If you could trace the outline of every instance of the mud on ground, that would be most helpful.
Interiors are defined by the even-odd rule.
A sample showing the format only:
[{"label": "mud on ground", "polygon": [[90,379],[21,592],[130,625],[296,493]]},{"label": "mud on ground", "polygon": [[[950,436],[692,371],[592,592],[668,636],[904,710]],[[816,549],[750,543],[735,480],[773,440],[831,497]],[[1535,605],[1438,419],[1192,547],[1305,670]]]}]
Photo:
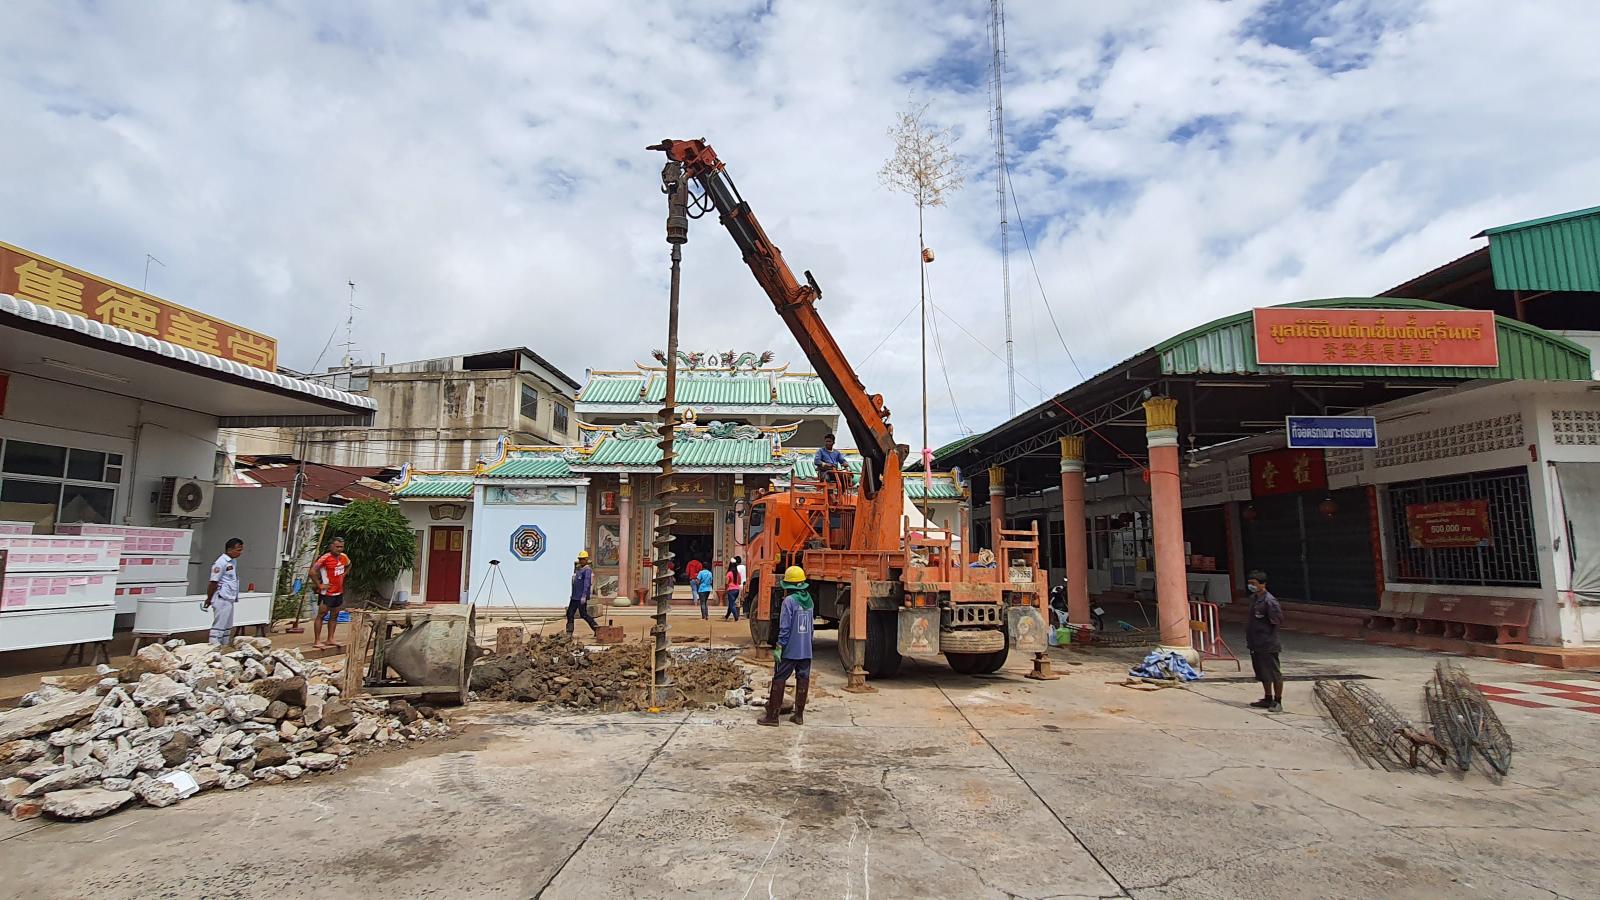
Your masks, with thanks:
[{"label": "mud on ground", "polygon": [[744,687],[748,680],[746,670],[733,660],[735,650],[723,652],[697,649],[674,651],[671,678],[678,692],[653,704],[649,698],[653,644],[642,640],[590,651],[565,635],[535,636],[515,653],[484,658],[473,669],[470,686],[480,699],[555,703],[583,710],[610,712],[721,704],[727,691]]}]

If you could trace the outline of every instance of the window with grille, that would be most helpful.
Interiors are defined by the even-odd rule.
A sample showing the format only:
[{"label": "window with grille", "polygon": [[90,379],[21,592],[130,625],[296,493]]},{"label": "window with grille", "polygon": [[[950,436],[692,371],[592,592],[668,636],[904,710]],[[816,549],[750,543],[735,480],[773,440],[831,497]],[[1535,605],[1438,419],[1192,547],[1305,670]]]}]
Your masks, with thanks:
[{"label": "window with grille", "polygon": [[553,403],[554,418],[553,421],[555,430],[559,433],[564,433],[568,430],[569,420],[569,410],[563,405],[559,403]]},{"label": "window with grille", "polygon": [[539,396],[537,390],[529,385],[522,383],[520,397],[520,415],[532,421],[537,421],[538,404]]},{"label": "window with grille", "polygon": [[[1491,586],[1539,586],[1540,578],[1527,472],[1517,469],[1396,484],[1388,488],[1390,519],[1391,574],[1396,582]],[[1406,507],[1418,504],[1482,499],[1487,502],[1491,539],[1487,546],[1431,549],[1411,546]]]}]

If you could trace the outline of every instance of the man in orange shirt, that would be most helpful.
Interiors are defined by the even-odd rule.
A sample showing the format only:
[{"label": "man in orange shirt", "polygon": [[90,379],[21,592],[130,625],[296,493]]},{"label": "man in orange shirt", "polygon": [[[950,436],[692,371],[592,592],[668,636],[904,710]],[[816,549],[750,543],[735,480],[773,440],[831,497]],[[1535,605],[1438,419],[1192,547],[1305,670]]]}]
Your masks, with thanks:
[{"label": "man in orange shirt", "polygon": [[[311,569],[311,579],[318,595],[318,606],[313,625],[314,631],[313,648],[336,647],[335,635],[340,609],[343,603],[344,583],[351,559],[343,553],[344,541],[342,537],[334,537],[330,543],[329,550],[314,562]],[[326,644],[321,639],[323,617],[327,615],[328,635]]]}]

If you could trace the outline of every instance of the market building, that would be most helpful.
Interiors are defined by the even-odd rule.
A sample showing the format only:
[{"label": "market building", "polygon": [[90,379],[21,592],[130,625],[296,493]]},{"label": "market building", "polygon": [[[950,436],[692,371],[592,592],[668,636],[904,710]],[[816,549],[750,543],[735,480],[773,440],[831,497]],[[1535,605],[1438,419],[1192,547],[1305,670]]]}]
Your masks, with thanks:
[{"label": "market building", "polygon": [[[1600,648],[1600,526],[1593,511],[1600,482],[1600,404],[1589,347],[1600,328],[1593,296],[1600,291],[1600,209],[1488,230],[1487,275],[1457,260],[1459,284],[1437,271],[1407,283],[1462,305],[1392,296],[1318,300],[1240,312],[1172,337],[990,431],[939,449],[936,461],[978,473],[973,520],[1039,521],[1053,580],[1066,579],[1073,621],[1085,621],[1091,595],[1155,599],[1162,645],[1187,646],[1190,600],[1227,604],[1241,595],[1246,572],[1263,568],[1298,626],[1397,642],[1567,664],[1588,658],[1538,648]],[[1331,417],[1352,427],[1369,417],[1366,449],[1330,447],[1312,431],[1291,447],[1290,417]],[[1559,315],[1560,334],[1517,319]]]},{"label": "market building", "polygon": [[[110,564],[109,576],[72,552],[44,553],[43,558],[61,557],[60,571],[12,557],[0,612],[0,650],[110,638],[112,585],[141,574],[182,593],[204,592],[210,562],[228,537],[243,537],[248,549],[240,563],[241,583],[271,593],[280,556],[286,491],[275,487],[234,485],[223,432],[235,428],[361,425],[372,421],[374,401],[275,372],[276,343],[272,338],[13,246],[0,243],[0,521],[20,523],[37,551],[61,534],[95,526],[181,528],[182,540],[143,556],[129,552]],[[117,607],[124,617],[135,615],[136,603]]]},{"label": "market building", "polygon": [[[395,494],[415,526],[422,567],[401,577],[412,601],[457,602],[467,598],[487,605],[495,590],[523,605],[564,606],[572,560],[578,549],[590,550],[596,571],[595,596],[619,603],[641,602],[650,584],[649,539],[658,505],[659,437],[651,420],[661,401],[664,371],[642,366],[634,372],[595,372],[578,397],[580,447],[520,446],[508,440],[480,465],[456,470],[409,469]],[[681,574],[691,558],[715,568],[743,554],[751,497],[797,476],[815,477],[811,461],[823,436],[836,428],[839,410],[815,376],[789,373],[786,367],[766,368],[765,354],[726,355],[731,365],[686,367],[678,382],[682,421],[675,433],[674,556]],[[966,496],[956,474],[947,472],[907,478],[908,506],[926,507],[935,522],[956,522]],[[519,541],[537,553],[516,553]]]}]

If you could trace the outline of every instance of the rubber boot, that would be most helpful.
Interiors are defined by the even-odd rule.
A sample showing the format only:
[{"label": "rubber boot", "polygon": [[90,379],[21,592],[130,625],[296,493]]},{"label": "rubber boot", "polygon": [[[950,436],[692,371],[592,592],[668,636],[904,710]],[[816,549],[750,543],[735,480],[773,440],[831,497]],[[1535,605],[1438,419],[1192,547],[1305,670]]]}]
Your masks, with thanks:
[{"label": "rubber boot", "polygon": [[798,725],[803,725],[803,714],[807,702],[809,687],[809,678],[797,678],[794,708],[790,721]]},{"label": "rubber boot", "polygon": [[784,685],[783,681],[773,680],[765,711],[762,717],[756,721],[759,726],[779,726],[779,714],[783,700]]}]

